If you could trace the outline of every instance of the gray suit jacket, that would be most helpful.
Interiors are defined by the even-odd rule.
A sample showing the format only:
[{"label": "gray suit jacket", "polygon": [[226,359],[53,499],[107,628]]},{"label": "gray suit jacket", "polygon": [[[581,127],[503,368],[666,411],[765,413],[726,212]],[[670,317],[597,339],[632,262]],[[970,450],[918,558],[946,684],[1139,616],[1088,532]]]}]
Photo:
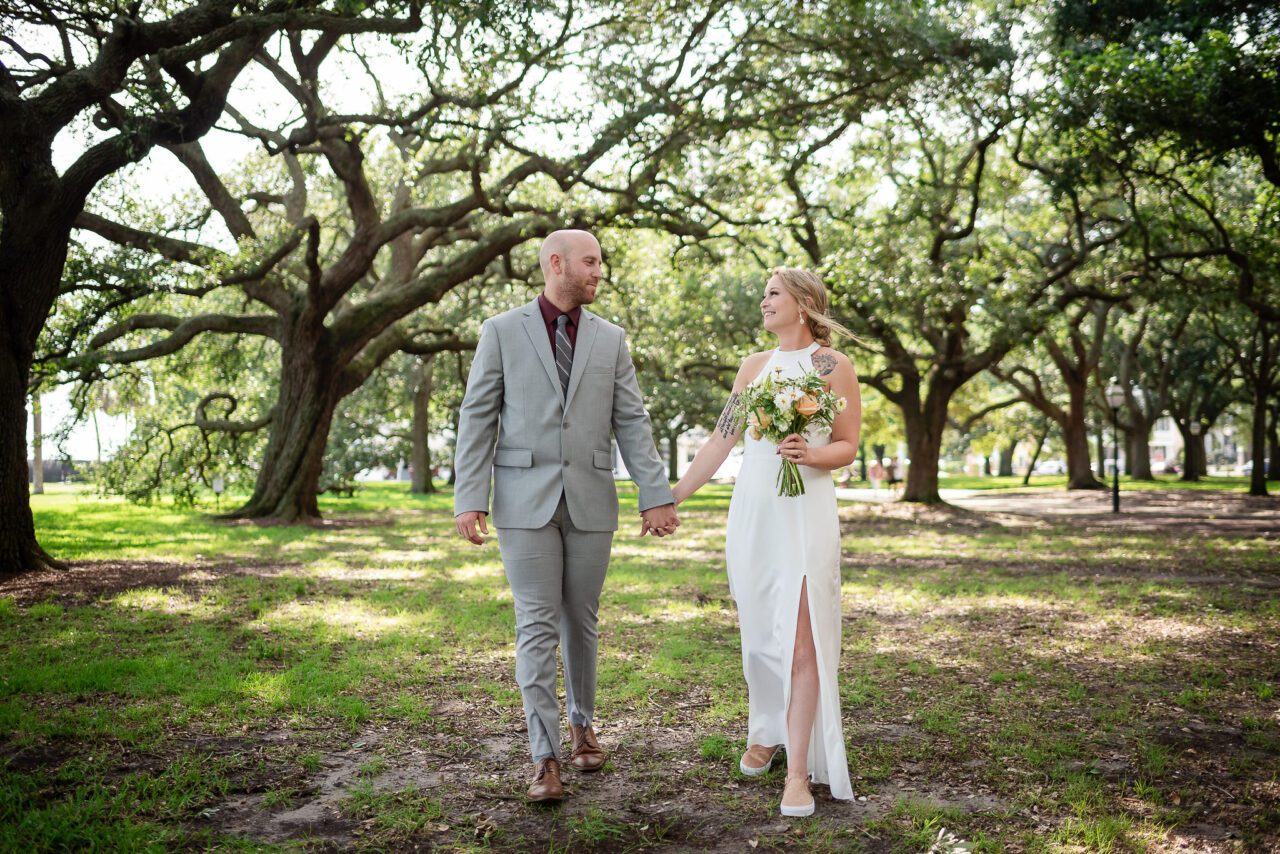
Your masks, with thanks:
[{"label": "gray suit jacket", "polygon": [[544,321],[536,301],[484,321],[461,408],[455,460],[455,513],[489,510],[491,475],[493,496],[492,523],[498,528],[539,528],[549,523],[563,492],[572,521],[582,531],[612,531],[618,528],[618,499],[612,475],[611,430],[627,468],[638,485],[640,511],[674,502],[665,469],[654,446],[648,414],[643,404],[623,329],[585,310],[581,313],[567,398],[560,385]]}]

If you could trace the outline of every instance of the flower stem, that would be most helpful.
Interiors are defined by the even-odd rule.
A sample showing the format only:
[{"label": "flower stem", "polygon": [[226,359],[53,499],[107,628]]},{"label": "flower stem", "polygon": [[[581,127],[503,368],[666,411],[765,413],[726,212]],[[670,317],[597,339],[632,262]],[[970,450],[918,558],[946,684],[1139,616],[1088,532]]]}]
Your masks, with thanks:
[{"label": "flower stem", "polygon": [[778,495],[786,497],[793,497],[805,494],[805,486],[803,478],[797,465],[789,460],[783,460],[777,477]]}]

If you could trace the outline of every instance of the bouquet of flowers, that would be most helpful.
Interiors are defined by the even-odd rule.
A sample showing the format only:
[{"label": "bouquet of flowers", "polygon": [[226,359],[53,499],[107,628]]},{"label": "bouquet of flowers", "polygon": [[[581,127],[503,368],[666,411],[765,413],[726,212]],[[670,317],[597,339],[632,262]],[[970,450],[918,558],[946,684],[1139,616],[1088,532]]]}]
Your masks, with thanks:
[{"label": "bouquet of flowers", "polygon": [[[802,434],[813,428],[830,428],[836,416],[846,408],[847,401],[829,390],[818,373],[808,372],[799,377],[783,378],[779,367],[773,374],[764,376],[741,392],[739,402],[739,430],[745,426],[753,439],[764,439],[777,444],[793,433]],[[797,496],[805,493],[804,481],[795,462],[783,459],[777,482],[780,496]]]}]

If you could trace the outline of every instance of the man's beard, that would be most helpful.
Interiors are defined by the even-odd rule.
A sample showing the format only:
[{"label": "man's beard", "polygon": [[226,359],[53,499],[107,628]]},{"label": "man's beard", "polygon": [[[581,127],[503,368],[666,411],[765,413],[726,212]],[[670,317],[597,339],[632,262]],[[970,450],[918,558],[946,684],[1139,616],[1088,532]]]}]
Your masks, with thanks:
[{"label": "man's beard", "polygon": [[568,273],[564,280],[564,292],[575,304],[579,306],[593,303],[595,298],[590,286],[589,276],[585,274],[576,274]]}]

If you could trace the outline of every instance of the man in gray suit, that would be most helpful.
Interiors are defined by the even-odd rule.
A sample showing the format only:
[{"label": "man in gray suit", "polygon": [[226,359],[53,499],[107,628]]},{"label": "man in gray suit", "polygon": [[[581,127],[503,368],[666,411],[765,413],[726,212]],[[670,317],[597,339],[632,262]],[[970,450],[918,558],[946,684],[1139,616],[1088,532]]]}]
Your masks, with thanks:
[{"label": "man in gray suit", "polygon": [[612,431],[627,468],[639,486],[640,534],[670,535],[679,524],[664,466],[658,456],[622,328],[581,309],[594,301],[602,271],[602,254],[596,238],[584,231],[563,230],[546,237],[539,255],[546,288],[534,302],[484,321],[461,409],[456,453],[455,520],[458,533],[478,546],[484,542],[492,476],[494,526],[501,531],[499,548],[516,607],[516,675],[522,694],[535,775],[528,794],[531,801],[558,801],[564,796],[560,775],[560,713],[556,690],[556,647],[561,646],[572,741],[571,764],[581,772],[598,771],[606,758],[591,727],[596,690],[597,610],[619,513],[610,440]]}]

